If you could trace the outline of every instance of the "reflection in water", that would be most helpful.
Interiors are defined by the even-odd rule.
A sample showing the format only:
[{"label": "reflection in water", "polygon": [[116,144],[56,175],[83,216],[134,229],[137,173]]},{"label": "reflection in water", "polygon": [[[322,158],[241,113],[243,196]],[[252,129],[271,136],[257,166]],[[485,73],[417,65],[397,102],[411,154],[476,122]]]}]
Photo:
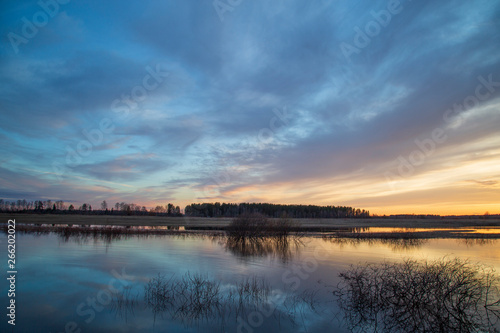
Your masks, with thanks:
[{"label": "reflection in water", "polygon": [[290,260],[299,250],[304,245],[299,237],[290,236],[286,237],[274,237],[252,238],[244,238],[227,236],[220,239],[219,243],[221,243],[226,249],[236,256],[244,258],[247,257],[261,257],[265,256],[274,257],[278,257],[281,261],[286,262]]},{"label": "reflection in water", "polygon": [[192,275],[188,273],[179,279],[174,279],[174,275],[168,279],[160,275],[150,280],[146,286],[144,296],[147,307],[151,309],[154,314],[154,319],[159,314],[168,313],[173,319],[178,320],[185,324],[190,324],[198,322],[208,322],[209,319],[216,318],[220,319],[224,318],[225,300],[221,291],[220,281],[211,281],[206,277],[199,274]]},{"label": "reflection in water", "polygon": [[380,239],[376,238],[351,238],[329,237],[323,237],[323,240],[340,246],[340,248],[347,246],[351,246],[355,247],[361,244],[367,244],[371,246],[382,245],[386,245],[390,247],[394,251],[401,251],[417,249],[423,246],[427,241],[426,239],[399,238]]},{"label": "reflection in water", "polygon": [[[210,279],[207,275],[187,273],[176,279],[174,275],[167,277],[159,274],[157,277],[151,278],[144,288],[144,302],[143,307],[153,312],[155,322],[158,315],[163,318],[165,316],[172,320],[178,321],[186,327],[198,326],[202,324],[218,325],[223,332],[225,327],[237,324],[244,327],[243,318],[248,318],[251,313],[268,313],[275,324],[296,327],[302,324],[307,331],[306,322],[298,322],[298,316],[305,317],[307,313],[316,313],[315,308],[318,302],[316,298],[317,291],[306,291],[299,293],[287,292],[272,288],[265,279],[254,276],[232,283],[225,284],[218,280]],[[142,306],[133,299],[128,302],[126,298],[119,309],[124,312],[133,312],[133,307],[138,308]]]},{"label": "reflection in water", "polygon": [[442,238],[475,238],[498,239],[500,235],[500,227],[474,227],[428,228],[408,228],[386,227],[368,227],[366,228],[357,228],[339,229],[331,230],[331,235],[335,237],[352,238],[377,238],[381,239],[398,238],[417,238],[421,239]]},{"label": "reflection in water", "polygon": [[458,238],[457,243],[465,245],[466,247],[481,246],[492,245],[496,243],[497,239],[476,238],[466,238],[464,239],[459,239]]},{"label": "reflection in water", "polygon": [[[107,247],[116,242],[133,238],[138,239],[147,239],[154,236],[165,236],[183,239],[187,238],[204,240],[209,239],[224,247],[227,251],[242,259],[256,257],[277,257],[283,262],[287,262],[293,259],[305,245],[303,241],[305,234],[291,233],[286,236],[274,236],[244,237],[239,234],[234,235],[223,231],[187,231],[181,226],[156,226],[132,227],[89,225],[84,226],[48,225],[20,225],[17,226],[17,233],[28,233],[37,237],[50,234],[56,234],[61,242],[68,243],[72,242],[81,245],[91,243],[103,243]],[[418,229],[402,228],[339,228],[335,233],[322,234],[323,240],[339,246],[339,248],[348,247],[355,248],[359,245],[379,246],[383,245],[388,246],[393,252],[400,252],[420,249],[438,233],[445,238],[454,238],[459,246],[464,245],[468,247],[476,246],[492,245],[497,241],[496,237],[498,233],[487,234],[467,233],[471,230],[459,229],[446,229],[446,235],[434,230],[431,235],[426,233],[423,228]],[[389,229],[393,231],[386,233],[374,233],[369,231],[388,231]],[[494,229],[483,229],[489,231]]]},{"label": "reflection in water", "polygon": [[80,244],[84,244],[90,241],[96,242],[101,241],[108,245],[115,241],[118,241],[135,237],[139,238],[143,237],[146,238],[155,235],[165,235],[184,236],[189,234],[185,232],[184,226],[115,226],[89,225],[85,225],[75,226],[70,224],[66,225],[46,225],[42,224],[32,225],[26,225],[18,224],[16,230],[19,233],[28,233],[37,236],[52,234],[56,234],[62,242],[74,242]]},{"label": "reflection in water", "polygon": [[[301,238],[298,246],[288,237],[288,243],[263,239],[258,245],[245,245],[229,240],[224,233],[195,233],[176,231],[167,236],[153,235],[116,235],[111,229],[107,236],[88,232],[86,236],[76,233],[46,233],[39,237],[19,232],[15,238],[20,249],[18,258],[24,273],[19,275],[19,283],[24,286],[16,296],[20,304],[18,332],[62,332],[67,321],[75,321],[83,332],[103,333],[112,331],[123,332],[238,332],[238,315],[248,322],[260,322],[261,314],[265,320],[261,325],[254,325],[242,332],[306,332],[341,332],[345,321],[335,321],[335,315],[341,313],[332,292],[342,279],[337,275],[351,263],[366,261],[377,263],[386,258],[399,262],[403,262],[403,256],[390,250],[390,244],[398,244],[391,240],[384,246],[379,240],[362,240],[358,245],[337,240],[324,240],[316,235]],[[185,294],[172,303],[147,304],[143,290],[149,280],[160,272],[170,280],[170,285],[181,284],[187,270],[201,274],[201,279],[217,284],[219,292],[210,304],[219,304],[219,309],[204,309],[190,303],[191,296]],[[417,250],[403,255],[415,259],[450,257],[469,258],[492,265],[500,271],[499,242],[468,242],[472,247],[465,247],[462,239],[428,239]],[[105,295],[102,291],[107,291],[109,282],[118,278],[113,272],[123,272],[135,278],[125,280],[127,287],[123,295],[113,293],[113,301],[108,303],[108,298],[101,298],[103,311],[95,311],[95,317],[91,323],[87,323],[88,315],[81,316],[76,312],[82,302],[87,304],[87,299]],[[225,317],[219,322],[203,322],[203,311],[217,314],[219,310]],[[268,300],[263,301],[251,296],[252,284],[261,285]],[[408,292],[415,294],[420,289],[403,287],[395,281],[393,285],[397,293]],[[191,310],[201,311],[196,320],[191,320]],[[245,280],[245,275],[258,277],[255,283]],[[400,274],[399,280],[407,281],[413,276]],[[0,332],[8,332],[5,320],[0,326]],[[113,242],[109,251],[101,238]],[[438,288],[431,284],[423,289],[433,292]],[[99,243],[77,245],[82,240]],[[254,316],[252,309],[265,308]],[[311,266],[312,259],[316,260],[318,266]],[[114,286],[119,289],[121,284],[115,280]],[[277,258],[287,258],[284,264]],[[266,250],[247,250],[253,247]],[[276,260],[269,260],[268,256],[275,256]],[[375,289],[384,284],[371,285]],[[367,323],[365,331],[372,331]],[[394,303],[398,299],[388,299]],[[249,286],[242,289],[239,285]],[[241,290],[241,308],[239,290]]]},{"label": "reflection in water", "polygon": [[135,313],[135,309],[139,304],[138,295],[132,295],[132,288],[129,286],[124,287],[122,292],[118,293],[113,293],[112,298],[110,303],[111,307],[111,312],[115,314],[116,317],[122,319],[127,323],[129,318],[134,317]]},{"label": "reflection in water", "polygon": [[65,243],[71,242],[82,245],[91,242],[101,242],[109,246],[112,242],[134,238],[142,238],[146,239],[152,236],[165,236],[179,238],[190,238],[211,239],[224,247],[231,253],[241,258],[250,257],[262,257],[267,256],[280,258],[284,262],[289,261],[298,250],[304,245],[301,241],[301,235],[296,233],[287,236],[253,237],[241,237],[241,235],[235,236],[229,233],[213,231],[209,232],[186,232],[183,227],[136,227],[98,226],[51,226],[45,225],[33,226],[27,225],[18,227],[18,233],[29,233],[36,236],[45,235],[53,233],[57,235],[60,240]]},{"label": "reflection in water", "polygon": [[334,294],[343,313],[345,322],[351,331],[362,332],[472,332],[497,330],[500,316],[499,280],[492,269],[457,259],[451,260],[443,260],[431,262],[420,262],[413,260],[406,260],[402,263],[385,263],[374,265],[353,266],[339,275],[341,280]]}]

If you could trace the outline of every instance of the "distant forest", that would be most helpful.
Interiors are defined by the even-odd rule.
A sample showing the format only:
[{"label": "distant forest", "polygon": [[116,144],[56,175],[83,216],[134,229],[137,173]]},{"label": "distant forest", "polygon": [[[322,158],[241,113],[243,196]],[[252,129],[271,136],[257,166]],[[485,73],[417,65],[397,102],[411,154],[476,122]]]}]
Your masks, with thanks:
[{"label": "distant forest", "polygon": [[263,203],[216,203],[210,203],[192,204],[185,207],[185,215],[189,216],[206,217],[233,217],[247,213],[259,213],[271,217],[280,217],[284,216],[292,218],[360,218],[369,217],[369,211],[362,210],[351,207],[343,206],[327,206],[305,205],[290,205]]},{"label": "distant forest", "polygon": [[145,206],[141,206],[133,203],[118,202],[113,205],[108,205],[105,199],[97,208],[85,202],[80,206],[75,206],[72,204],[67,205],[64,201],[60,200],[56,201],[47,200],[25,201],[27,200],[7,201],[0,199],[0,212],[35,213],[60,214],[100,215],[142,215],[165,216],[183,216],[180,207],[169,203],[164,206],[160,205],[148,210]]},{"label": "distant forest", "polygon": [[[262,203],[194,203],[185,207],[185,216],[200,217],[235,217],[242,214],[249,213],[259,213],[271,217],[310,218],[360,218],[369,217],[369,211],[362,210],[344,206],[289,205]],[[160,205],[148,210],[145,206],[141,206],[133,203],[118,202],[113,205],[109,205],[105,200],[97,207],[92,207],[92,205],[85,203],[80,206],[69,205],[61,200],[57,201],[45,200],[28,201],[24,200],[8,201],[0,199],[0,212],[59,214],[111,215],[141,215],[164,216],[183,216],[180,207],[169,203],[164,206]]]}]

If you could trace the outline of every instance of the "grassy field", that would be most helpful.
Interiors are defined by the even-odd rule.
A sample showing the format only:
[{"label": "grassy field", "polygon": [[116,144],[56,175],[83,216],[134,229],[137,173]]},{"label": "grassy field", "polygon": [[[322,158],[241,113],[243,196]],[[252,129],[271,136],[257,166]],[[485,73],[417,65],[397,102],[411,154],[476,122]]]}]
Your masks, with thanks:
[{"label": "grassy field", "polygon": [[[9,219],[15,219],[17,224],[53,224],[94,225],[139,226],[183,226],[187,229],[210,230],[219,229],[227,227],[233,218],[215,218],[181,217],[135,216],[84,215],[20,214],[0,214],[0,224],[6,224]],[[479,227],[500,227],[500,218],[494,218],[483,219],[479,218],[430,218],[426,219],[418,218],[413,219],[381,218],[358,219],[352,218],[350,219],[294,219],[297,225],[305,231],[324,231],[333,230],[339,228],[361,228],[372,227],[395,228],[456,228]]]}]

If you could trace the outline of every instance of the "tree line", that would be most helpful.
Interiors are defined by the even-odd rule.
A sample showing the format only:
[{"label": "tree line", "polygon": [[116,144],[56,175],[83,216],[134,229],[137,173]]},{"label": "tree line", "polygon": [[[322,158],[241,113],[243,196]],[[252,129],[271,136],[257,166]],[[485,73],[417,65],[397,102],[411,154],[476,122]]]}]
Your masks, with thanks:
[{"label": "tree line", "polygon": [[[185,207],[184,215],[196,217],[234,217],[248,213],[259,213],[266,216],[275,218],[284,216],[292,218],[362,218],[370,216],[369,211],[343,206],[291,205],[264,203],[216,203],[193,203]],[[74,204],[68,204],[63,201],[39,200],[31,201],[21,200],[11,201],[0,199],[0,212],[37,213],[66,214],[111,215],[142,215],[165,216],[183,216],[180,207],[170,203],[148,209],[144,206],[132,203],[120,202],[113,204],[108,204],[106,200],[102,201],[99,207],[93,207],[88,202],[76,207]]]},{"label": "tree line", "polygon": [[259,213],[269,217],[275,218],[285,216],[291,218],[362,218],[370,216],[369,211],[362,210],[351,207],[343,206],[292,205],[264,203],[217,203],[194,203],[185,207],[185,215],[189,216],[204,217],[234,217],[248,213]]},{"label": "tree line", "polygon": [[11,201],[0,199],[0,212],[35,213],[66,214],[110,215],[144,215],[167,216],[182,216],[181,210],[179,206],[175,206],[171,203],[164,205],[159,205],[148,210],[145,206],[132,203],[118,202],[113,205],[108,205],[107,200],[102,201],[98,208],[93,208],[91,204],[85,203],[79,206],[68,204],[61,200],[56,201],[48,200],[37,200],[33,201],[19,200]]}]

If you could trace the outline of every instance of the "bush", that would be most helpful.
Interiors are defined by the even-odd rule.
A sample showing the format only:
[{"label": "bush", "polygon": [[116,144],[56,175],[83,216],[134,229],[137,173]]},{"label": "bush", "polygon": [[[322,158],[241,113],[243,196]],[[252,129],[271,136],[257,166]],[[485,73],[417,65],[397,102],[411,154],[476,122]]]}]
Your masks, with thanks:
[{"label": "bush", "polygon": [[255,213],[250,214],[244,214],[235,218],[226,229],[229,236],[236,239],[257,238],[261,238],[270,236],[275,237],[287,237],[293,229],[293,223],[290,219],[284,218],[274,221],[261,214]]},{"label": "bush", "polygon": [[442,260],[431,262],[419,262],[412,260],[407,260],[402,263],[385,263],[376,265],[354,266],[340,274],[341,282],[334,294],[344,315],[345,320],[351,331],[368,332],[376,331],[385,332],[468,332],[491,331],[498,322],[500,312],[498,286],[498,278],[492,269],[457,259],[451,260]]}]

